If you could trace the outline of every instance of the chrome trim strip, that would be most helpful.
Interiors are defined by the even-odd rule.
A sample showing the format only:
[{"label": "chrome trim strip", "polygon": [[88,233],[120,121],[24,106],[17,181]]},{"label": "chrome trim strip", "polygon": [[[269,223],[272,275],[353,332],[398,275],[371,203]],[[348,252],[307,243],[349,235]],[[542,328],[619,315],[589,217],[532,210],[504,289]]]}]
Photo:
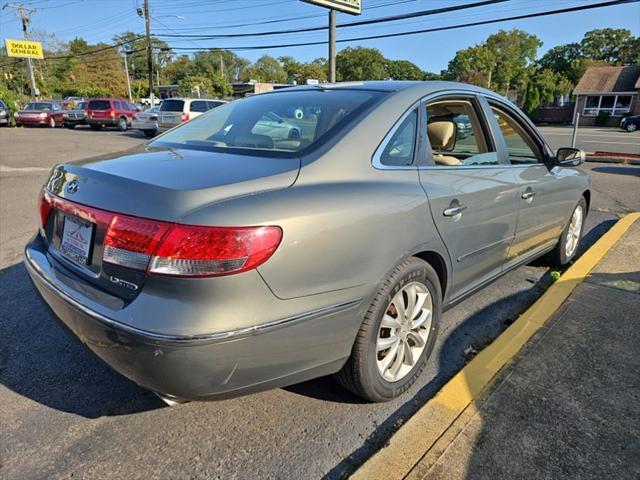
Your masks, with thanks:
[{"label": "chrome trim strip", "polygon": [[473,251],[467,253],[461,256],[456,259],[458,263],[469,257],[477,254],[506,242],[510,242],[516,237],[513,234],[512,236],[501,239],[497,241],[483,246]]},{"label": "chrome trim strip", "polygon": [[263,333],[268,330],[284,326],[290,323],[295,323],[307,320],[323,315],[334,313],[338,311],[345,310],[360,303],[363,297],[354,298],[350,300],[265,323],[229,331],[194,335],[173,335],[156,333],[127,325],[107,317],[87,307],[55,285],[37,263],[32,260],[28,250],[26,250],[24,261],[28,271],[41,280],[52,292],[75,308],[88,315],[94,319],[111,327],[133,334],[141,336],[153,341],[183,344],[196,344],[221,341],[251,335]]}]

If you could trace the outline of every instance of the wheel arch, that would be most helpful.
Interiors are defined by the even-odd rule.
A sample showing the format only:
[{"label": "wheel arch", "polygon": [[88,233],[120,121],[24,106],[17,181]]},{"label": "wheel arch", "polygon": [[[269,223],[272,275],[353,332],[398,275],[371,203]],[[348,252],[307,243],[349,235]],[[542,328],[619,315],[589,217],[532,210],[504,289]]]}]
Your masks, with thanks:
[{"label": "wheel arch", "polygon": [[435,271],[439,279],[443,298],[445,298],[449,279],[446,262],[442,255],[432,250],[427,250],[416,253],[412,255],[423,260],[430,264]]},{"label": "wheel arch", "polygon": [[582,195],[585,199],[586,202],[587,212],[589,212],[591,199],[591,191],[588,189],[584,191]]}]

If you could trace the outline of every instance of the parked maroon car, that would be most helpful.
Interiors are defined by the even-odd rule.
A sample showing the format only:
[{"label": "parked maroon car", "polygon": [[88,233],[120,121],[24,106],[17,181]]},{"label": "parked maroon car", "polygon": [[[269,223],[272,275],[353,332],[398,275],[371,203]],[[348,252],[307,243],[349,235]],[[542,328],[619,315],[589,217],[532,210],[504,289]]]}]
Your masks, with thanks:
[{"label": "parked maroon car", "polygon": [[59,103],[52,101],[47,101],[40,100],[29,102],[26,106],[15,114],[15,122],[17,126],[28,125],[48,126],[52,128],[63,124],[63,110]]},{"label": "parked maroon car", "polygon": [[86,115],[85,121],[92,129],[97,131],[104,127],[117,127],[120,131],[125,131],[129,128],[132,118],[138,110],[136,106],[127,100],[115,98],[99,98],[97,99],[90,99],[87,104]]}]

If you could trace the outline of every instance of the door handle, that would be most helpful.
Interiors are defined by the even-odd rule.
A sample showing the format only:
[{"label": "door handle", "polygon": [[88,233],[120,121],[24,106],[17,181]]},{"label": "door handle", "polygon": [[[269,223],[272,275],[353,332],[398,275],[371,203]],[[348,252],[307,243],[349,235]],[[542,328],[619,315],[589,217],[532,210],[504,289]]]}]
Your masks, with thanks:
[{"label": "door handle", "polygon": [[453,217],[458,215],[462,213],[467,207],[464,205],[459,205],[457,206],[448,208],[443,211],[443,215],[449,217]]},{"label": "door handle", "polygon": [[536,194],[535,192],[531,191],[525,191],[521,196],[522,199],[528,200],[533,198]]}]

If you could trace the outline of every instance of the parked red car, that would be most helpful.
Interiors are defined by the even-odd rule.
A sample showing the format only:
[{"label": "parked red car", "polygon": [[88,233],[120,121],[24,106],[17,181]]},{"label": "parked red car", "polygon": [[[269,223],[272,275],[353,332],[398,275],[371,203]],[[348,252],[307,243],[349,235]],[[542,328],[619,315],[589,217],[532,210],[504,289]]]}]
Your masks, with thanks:
[{"label": "parked red car", "polygon": [[97,131],[104,127],[116,127],[121,131],[125,131],[129,128],[132,118],[138,110],[134,104],[124,99],[112,98],[98,98],[96,99],[90,99],[87,104],[86,111],[86,121],[92,129]]},{"label": "parked red car", "polygon": [[63,124],[63,110],[60,104],[54,101],[40,100],[29,102],[24,108],[16,112],[15,117],[15,122],[17,126],[26,125],[31,125],[48,126],[52,128]]}]

